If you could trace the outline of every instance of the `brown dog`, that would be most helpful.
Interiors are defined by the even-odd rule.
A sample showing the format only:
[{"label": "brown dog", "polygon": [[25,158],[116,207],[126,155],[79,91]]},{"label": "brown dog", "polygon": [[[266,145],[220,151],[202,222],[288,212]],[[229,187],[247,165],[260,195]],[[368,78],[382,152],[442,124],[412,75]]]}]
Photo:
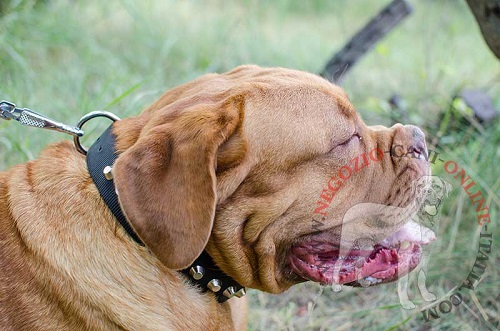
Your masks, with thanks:
[{"label": "brown dog", "polygon": [[[417,237],[407,233],[404,221],[393,218],[386,220],[358,217],[350,220],[348,234],[353,248],[347,257],[338,257],[339,234],[343,216],[350,207],[365,202],[404,207],[415,199],[410,193],[410,182],[428,173],[428,162],[419,158],[391,157],[390,153],[378,154],[379,160],[358,171],[354,170],[353,158],[373,150],[387,152],[394,145],[420,155],[426,151],[423,133],[417,127],[396,125],[391,128],[365,126],[342,89],[315,75],[284,69],[266,69],[245,65],[223,75],[211,74],[169,91],[138,116],[115,122],[113,128],[120,154],[113,168],[114,181],[123,212],[146,246],[137,245],[117,223],[90,178],[84,158],[67,140],[48,147],[39,158],[0,174],[0,330],[226,330],[245,328],[245,299],[234,298],[219,305],[211,292],[203,293],[177,270],[188,267],[205,248],[223,271],[244,286],[277,294],[306,279],[332,284],[333,265],[341,258],[347,262],[340,275],[350,286],[358,284],[351,274],[350,263],[383,269],[381,282],[394,280],[392,253],[399,243],[398,233],[406,233],[405,239],[411,241]],[[328,206],[322,209],[321,228],[311,226],[317,199],[348,166],[353,175],[330,193]],[[381,240],[390,237],[385,246],[372,246],[367,261],[361,251],[369,249],[356,240],[367,236]],[[418,262],[420,244],[416,241],[410,257]]]}]

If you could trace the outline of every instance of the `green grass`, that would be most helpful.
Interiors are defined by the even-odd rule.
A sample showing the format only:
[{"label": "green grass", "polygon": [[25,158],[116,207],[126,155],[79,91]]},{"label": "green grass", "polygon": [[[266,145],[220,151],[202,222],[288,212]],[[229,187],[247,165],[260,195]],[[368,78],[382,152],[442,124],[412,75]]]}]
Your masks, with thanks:
[{"label": "green grass", "polygon": [[[73,124],[84,114],[92,110],[105,109],[124,117],[137,113],[168,89],[208,72],[222,72],[244,63],[289,67],[318,73],[332,54],[375,13],[388,1],[281,0],[277,1],[247,0],[230,2],[220,0],[194,1],[94,1],[78,2],[55,0],[35,5],[33,1],[11,1],[11,7],[0,18],[0,97],[41,112],[58,120]],[[462,133],[441,124],[440,117],[449,109],[454,95],[463,87],[480,88],[487,92],[500,108],[500,65],[483,41],[472,15],[463,1],[413,0],[414,13],[354,67],[342,84],[368,124],[391,124],[390,108],[386,100],[396,92],[406,100],[410,121],[427,129],[429,141],[440,141],[438,149],[447,160],[454,159],[479,184],[490,202],[492,221],[490,229],[497,235],[484,278],[475,292],[483,312],[494,323],[499,314],[498,290],[500,286],[498,220],[500,178],[497,163],[499,159],[500,127],[493,125],[486,126],[481,132],[462,126]],[[482,320],[480,309],[468,295],[466,303],[435,322],[424,325],[419,311],[406,311],[400,308],[395,284],[366,289],[344,289],[340,293],[306,282],[279,296],[249,291],[252,305],[249,330],[420,330],[432,328],[438,330],[488,330],[489,326]],[[435,245],[436,254],[428,271],[432,286],[440,298],[464,279],[472,266],[477,249],[478,229],[472,205],[455,180],[435,165],[433,170],[454,184],[455,188],[441,215],[440,239]],[[22,127],[13,122],[0,121],[0,169],[34,158],[47,143],[66,138],[62,134]],[[440,126],[446,129],[438,140],[434,139]]]}]

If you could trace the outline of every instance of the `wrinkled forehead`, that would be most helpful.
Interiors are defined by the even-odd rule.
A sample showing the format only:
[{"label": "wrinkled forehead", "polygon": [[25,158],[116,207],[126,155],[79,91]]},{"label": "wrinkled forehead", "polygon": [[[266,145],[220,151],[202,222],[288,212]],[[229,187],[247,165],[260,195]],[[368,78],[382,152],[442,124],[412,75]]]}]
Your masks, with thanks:
[{"label": "wrinkled forehead", "polygon": [[267,148],[269,153],[274,153],[279,157],[288,157],[306,158],[330,150],[334,144],[344,140],[353,134],[359,120],[357,113],[342,89],[329,83],[306,77],[302,79],[291,80],[280,77],[267,80],[263,83],[253,83],[245,100],[245,111],[244,130],[249,140],[256,142],[256,146]]},{"label": "wrinkled forehead", "polygon": [[[333,145],[350,136],[361,121],[343,89],[316,75],[294,70],[279,68],[263,68],[252,66],[243,66],[224,74],[213,74],[207,75],[184,86],[179,94],[173,93],[176,97],[188,95],[186,102],[193,103],[215,102],[235,97],[244,99],[243,131],[254,150],[259,150],[268,154],[274,153],[276,157],[301,159],[330,150]],[[280,161],[274,157],[274,161]]]},{"label": "wrinkled forehead", "polygon": [[236,86],[245,86],[246,98],[250,106],[257,104],[260,107],[252,107],[247,111],[258,112],[258,116],[266,118],[271,117],[291,116],[298,120],[304,121],[304,125],[309,120],[326,122],[327,125],[339,121],[356,119],[357,115],[355,110],[344,90],[320,77],[312,74],[286,69],[266,69],[258,71],[240,72],[234,77],[230,76]]},{"label": "wrinkled forehead", "polygon": [[[289,69],[279,68],[260,68],[257,70],[251,66],[247,67],[245,66],[234,70],[226,74],[227,79],[237,86],[246,86],[249,95],[255,97],[268,99],[268,102],[278,101],[283,106],[288,106],[295,109],[305,108],[309,105],[314,106],[318,108],[325,107],[330,109],[335,108],[346,116],[356,116],[356,112],[347,95],[343,89],[314,74]],[[278,109],[283,107],[275,107]]]}]

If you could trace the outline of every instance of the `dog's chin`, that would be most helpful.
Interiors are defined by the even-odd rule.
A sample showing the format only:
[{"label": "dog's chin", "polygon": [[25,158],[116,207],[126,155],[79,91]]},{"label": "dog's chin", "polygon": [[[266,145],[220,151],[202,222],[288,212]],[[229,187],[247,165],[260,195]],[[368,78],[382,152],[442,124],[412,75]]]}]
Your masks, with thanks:
[{"label": "dog's chin", "polygon": [[341,247],[339,237],[334,237],[329,241],[325,241],[325,237],[320,234],[317,239],[309,237],[304,241],[292,246],[288,258],[289,266],[295,274],[304,280],[308,280],[326,285],[335,284],[343,284],[351,286],[371,286],[394,281],[411,271],[419,264],[422,252],[422,245],[426,245],[435,239],[434,233],[429,229],[410,221],[401,229],[389,237],[370,247]]}]

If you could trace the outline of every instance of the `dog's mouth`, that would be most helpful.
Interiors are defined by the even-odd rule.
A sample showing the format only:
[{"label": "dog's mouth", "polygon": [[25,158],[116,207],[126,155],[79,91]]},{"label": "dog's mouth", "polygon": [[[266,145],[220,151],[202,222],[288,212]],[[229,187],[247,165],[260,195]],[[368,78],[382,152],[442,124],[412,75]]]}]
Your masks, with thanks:
[{"label": "dog's mouth", "polygon": [[344,284],[352,286],[367,286],[390,282],[395,280],[411,271],[419,264],[422,252],[422,245],[428,244],[436,238],[434,232],[413,222],[408,222],[405,226],[391,236],[370,247],[341,247],[340,241],[329,242],[310,240],[294,245],[289,256],[289,262],[293,271],[302,278],[323,284]]},{"label": "dog's mouth", "polygon": [[436,216],[438,212],[438,209],[441,203],[441,200],[437,198],[434,198],[430,197],[432,198],[427,198],[423,204],[422,208],[428,215],[432,216]]}]

